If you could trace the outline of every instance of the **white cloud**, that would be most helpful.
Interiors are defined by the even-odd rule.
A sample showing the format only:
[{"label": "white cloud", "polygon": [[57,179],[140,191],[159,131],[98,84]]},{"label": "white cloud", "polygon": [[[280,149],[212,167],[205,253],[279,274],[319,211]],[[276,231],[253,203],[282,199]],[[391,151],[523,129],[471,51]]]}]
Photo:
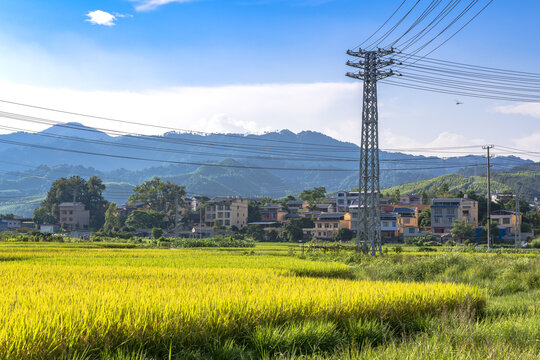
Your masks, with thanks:
[{"label": "white cloud", "polygon": [[[430,139],[424,136],[421,138],[413,138],[401,134],[397,134],[390,129],[382,129],[380,132],[380,138],[381,148],[395,151],[392,149],[400,149],[400,152],[415,154],[419,154],[432,155],[442,157],[448,157],[461,156],[466,155],[462,152],[480,155],[483,154],[482,145],[487,142],[482,138],[471,137],[469,134],[461,134],[449,132],[443,132],[439,134],[434,138]],[[476,148],[453,150],[450,149],[432,152],[414,151],[408,151],[405,149],[418,149],[448,147],[461,147],[463,146],[475,146]]]},{"label": "white cloud", "polygon": [[116,24],[117,17],[114,15],[104,11],[100,10],[95,10],[97,11],[91,11],[86,15],[89,19],[84,20],[94,25],[111,26],[117,25]]},{"label": "white cloud", "polygon": [[114,13],[114,16],[117,18],[132,18],[135,17],[131,14],[128,14]]},{"label": "white cloud", "polygon": [[[117,91],[86,91],[63,89],[40,88],[0,82],[0,99],[6,99],[43,106],[110,117],[175,128],[208,132],[259,133],[274,130],[289,129],[293,131],[311,130],[324,132],[331,136],[347,140],[357,140],[361,113],[358,107],[346,106],[351,102],[356,103],[361,91],[360,84],[342,83],[287,84],[249,85],[211,87],[181,87],[139,92]],[[64,115],[12,106],[0,103],[0,110],[20,113],[54,119],[60,121],[78,121],[90,126],[126,131],[125,125],[110,122]],[[164,133],[164,129],[141,126],[130,126],[129,130],[138,133],[153,134]],[[19,122],[17,126],[31,131],[43,130],[46,126]]]},{"label": "white cloud", "polygon": [[184,3],[196,1],[197,0],[130,0],[136,4],[135,7],[136,10],[141,12],[154,10],[159,7],[170,3]]},{"label": "white cloud", "polygon": [[521,103],[516,105],[500,106],[495,108],[495,110],[501,113],[510,114],[518,114],[523,115],[540,118],[540,104],[536,103]]},{"label": "white cloud", "polygon": [[[261,85],[244,85],[205,87],[175,87],[144,91],[91,91],[64,89],[43,88],[0,82],[0,99],[77,112],[179,129],[219,133],[258,133],[286,129],[296,132],[307,130],[318,131],[334,138],[359,144],[360,139],[362,86],[358,83],[269,84]],[[384,149],[402,149],[476,145],[474,148],[432,153],[423,151],[409,153],[432,155],[446,157],[463,156],[467,153],[483,154],[481,145],[491,142],[468,130],[449,125],[450,131],[445,130],[426,133],[417,129],[408,133],[388,123],[387,111],[381,111],[380,147]],[[160,134],[168,130],[156,127],[130,125],[127,129],[126,124],[30,109],[0,102],[0,111],[4,111],[46,118],[64,122],[80,122],[91,127],[146,134]],[[523,137],[507,135],[502,144],[531,151],[540,151],[540,132]],[[46,129],[47,125],[10,120],[9,126],[34,131]],[[382,102],[381,109],[385,109],[388,105]],[[509,155],[502,152],[496,155]]]}]

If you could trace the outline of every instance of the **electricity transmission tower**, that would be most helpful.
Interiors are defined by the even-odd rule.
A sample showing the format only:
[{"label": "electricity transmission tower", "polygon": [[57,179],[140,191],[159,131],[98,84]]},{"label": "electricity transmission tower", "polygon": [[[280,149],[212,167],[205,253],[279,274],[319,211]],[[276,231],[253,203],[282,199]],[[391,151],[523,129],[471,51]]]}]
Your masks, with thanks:
[{"label": "electricity transmission tower", "polygon": [[485,150],[487,150],[487,248],[489,249],[493,244],[491,237],[491,185],[490,183],[491,179],[491,171],[490,173],[491,165],[490,160],[491,158],[490,153],[490,149],[494,148],[494,145],[487,145],[482,147]]},{"label": "electricity transmission tower", "polygon": [[357,61],[347,61],[347,65],[360,69],[359,72],[345,74],[349,77],[356,79],[363,80],[363,100],[362,127],[359,175],[359,188],[357,242],[357,252],[361,248],[364,253],[368,253],[368,246],[371,245],[371,255],[375,255],[377,250],[382,254],[380,215],[380,183],[378,121],[377,92],[377,81],[396,74],[391,70],[381,70],[396,63],[392,59],[387,58],[394,50],[379,49],[370,51],[360,49],[356,51],[347,50],[348,55],[361,58]]}]

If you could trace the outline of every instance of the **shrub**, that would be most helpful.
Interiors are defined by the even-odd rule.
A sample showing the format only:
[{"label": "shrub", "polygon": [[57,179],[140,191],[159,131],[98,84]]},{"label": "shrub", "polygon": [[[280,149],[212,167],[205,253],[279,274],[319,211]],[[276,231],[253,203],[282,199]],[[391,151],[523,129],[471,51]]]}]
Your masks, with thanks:
[{"label": "shrub", "polygon": [[154,227],[152,230],[152,238],[156,239],[160,238],[163,234],[163,230],[160,228]]},{"label": "shrub", "polygon": [[540,238],[539,238],[532,240],[530,244],[528,244],[528,247],[538,249],[540,249]]}]

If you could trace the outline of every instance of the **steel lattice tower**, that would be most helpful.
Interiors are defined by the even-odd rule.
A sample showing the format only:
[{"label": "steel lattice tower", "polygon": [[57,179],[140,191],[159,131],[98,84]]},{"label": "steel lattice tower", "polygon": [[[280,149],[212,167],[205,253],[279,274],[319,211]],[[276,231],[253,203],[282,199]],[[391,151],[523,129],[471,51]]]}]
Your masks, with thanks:
[{"label": "steel lattice tower", "polygon": [[395,74],[392,70],[381,71],[395,62],[391,59],[384,58],[393,53],[393,49],[389,50],[380,49],[369,51],[360,49],[356,51],[347,51],[348,55],[360,58],[357,62],[348,61],[347,65],[361,69],[358,73],[347,73],[346,75],[352,78],[363,80],[363,104],[361,145],[359,175],[359,190],[357,234],[357,251],[368,252],[368,246],[371,245],[371,255],[375,255],[377,251],[382,254],[381,230],[380,221],[380,183],[378,123],[377,90],[377,81]]}]

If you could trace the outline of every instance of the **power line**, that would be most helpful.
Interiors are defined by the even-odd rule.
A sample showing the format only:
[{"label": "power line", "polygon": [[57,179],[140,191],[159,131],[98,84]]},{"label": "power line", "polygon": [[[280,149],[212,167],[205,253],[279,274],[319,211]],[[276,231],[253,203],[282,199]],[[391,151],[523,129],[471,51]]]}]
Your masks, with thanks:
[{"label": "power line", "polygon": [[202,135],[214,135],[228,137],[232,137],[236,139],[272,142],[314,146],[326,148],[332,148],[336,147],[341,148],[344,146],[326,144],[304,143],[300,143],[296,141],[292,141],[272,139],[266,139],[258,137],[248,137],[249,134],[242,135],[234,134],[228,134],[214,133],[192,130],[158,125],[154,125],[121,119],[119,119],[88,114],[80,112],[75,112],[64,110],[18,102],[2,99],[0,99],[0,102],[3,103],[41,110],[76,116],[108,121],[140,126],[164,130],[175,131],[182,133],[190,133]]}]

